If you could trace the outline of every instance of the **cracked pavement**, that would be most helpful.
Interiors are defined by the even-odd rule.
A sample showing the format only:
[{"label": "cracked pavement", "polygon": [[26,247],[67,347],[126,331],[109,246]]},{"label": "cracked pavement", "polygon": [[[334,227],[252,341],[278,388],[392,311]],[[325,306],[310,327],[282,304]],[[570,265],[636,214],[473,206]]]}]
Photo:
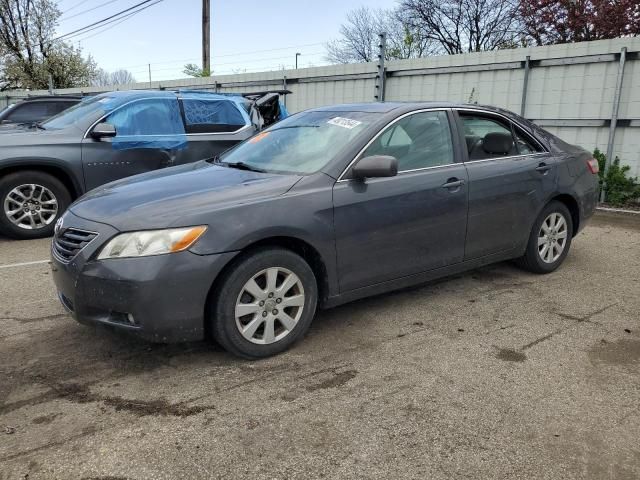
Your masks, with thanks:
[{"label": "cracked pavement", "polygon": [[520,271],[510,263],[502,263],[402,291],[359,301],[319,313],[307,337],[283,355],[257,362],[238,360],[210,344],[156,345],[74,323],[57,302],[47,263],[10,266],[47,259],[49,239],[17,242],[0,238],[0,479],[41,479],[346,478],[637,479],[640,471],[640,217],[599,213],[575,240],[565,265],[551,275],[539,276]]}]

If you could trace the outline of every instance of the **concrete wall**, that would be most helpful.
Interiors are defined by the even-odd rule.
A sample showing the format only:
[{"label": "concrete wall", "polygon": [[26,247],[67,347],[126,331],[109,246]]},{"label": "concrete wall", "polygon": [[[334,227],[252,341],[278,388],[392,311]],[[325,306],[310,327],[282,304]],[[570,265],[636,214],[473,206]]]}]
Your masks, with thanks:
[{"label": "concrete wall", "polygon": [[[606,152],[621,49],[626,46],[627,55],[620,100],[619,123],[615,133],[614,152],[625,163],[631,165],[634,175],[640,175],[640,38],[622,38],[610,40],[467,54],[387,62],[385,97],[387,101],[442,100],[496,105],[521,113],[526,57],[531,57],[524,115],[565,140],[592,149],[596,147]],[[293,70],[208,77],[126,85],[118,89],[168,88],[199,88],[224,92],[241,92],[287,88],[294,92],[286,98],[287,108],[292,112],[329,104],[374,101],[377,65],[369,64],[341,65]],[[93,93],[109,90],[103,87],[57,90],[56,93]],[[4,101],[14,101],[16,96],[25,96],[25,92],[10,92]],[[33,95],[47,92],[28,92]]]}]

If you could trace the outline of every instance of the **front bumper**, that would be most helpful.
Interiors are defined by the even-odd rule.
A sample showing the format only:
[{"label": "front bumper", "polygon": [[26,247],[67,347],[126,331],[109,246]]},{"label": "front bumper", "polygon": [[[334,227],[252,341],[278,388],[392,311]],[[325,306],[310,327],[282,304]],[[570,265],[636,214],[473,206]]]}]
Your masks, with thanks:
[{"label": "front bumper", "polygon": [[213,282],[224,266],[236,253],[197,255],[188,251],[172,254],[135,258],[95,260],[98,250],[111,238],[119,232],[111,226],[86,220],[67,212],[64,217],[64,225],[95,232],[99,235],[67,264],[52,254],[52,274],[61,302],[77,321],[83,324],[101,324],[131,333],[150,341],[161,342],[193,341],[203,339],[205,335],[205,312],[207,296]]}]

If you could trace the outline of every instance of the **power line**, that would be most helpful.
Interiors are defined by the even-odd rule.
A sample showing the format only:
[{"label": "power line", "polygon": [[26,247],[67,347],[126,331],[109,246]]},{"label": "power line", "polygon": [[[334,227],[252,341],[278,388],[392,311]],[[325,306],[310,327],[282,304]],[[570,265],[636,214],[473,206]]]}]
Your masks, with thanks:
[{"label": "power line", "polygon": [[[286,47],[276,48],[261,50],[257,50],[233,53],[221,55],[213,55],[212,58],[213,59],[242,56],[243,55],[252,55],[252,54],[286,50],[297,49],[310,46],[324,45],[324,42],[316,43],[297,45]],[[169,60],[160,62],[152,62],[152,65],[156,65],[177,63],[199,59],[195,57],[190,58]],[[148,63],[131,65],[122,68],[145,67],[149,64]],[[243,60],[246,61],[250,61],[253,59]]]},{"label": "power line", "polygon": [[[256,61],[275,60],[279,60],[290,59],[291,57],[289,54],[288,56],[270,57],[264,57],[245,60],[239,62],[213,63],[214,73],[220,73],[214,67],[233,65],[239,65],[242,63],[250,63]],[[164,71],[173,70],[181,67],[177,66],[175,67],[171,67],[157,68],[153,71]],[[312,56],[321,55],[326,52],[311,52],[303,54],[306,56]],[[142,68],[130,70],[133,72],[137,72],[142,71]],[[159,65],[153,63],[150,65]],[[264,67],[255,67],[258,68],[266,68]]]},{"label": "power line", "polygon": [[73,5],[61,13],[64,14],[76,8],[84,3],[85,3],[86,0],[83,0]]},{"label": "power line", "polygon": [[[88,38],[89,37],[81,37],[89,32],[100,29],[110,24],[117,23],[121,20],[128,18],[137,14],[163,1],[164,0],[152,0],[154,2],[126,15],[115,18],[105,22],[103,24],[88,28],[81,32],[73,34],[70,34],[66,39],[81,36],[80,40]],[[98,32],[97,34],[102,32]]]},{"label": "power line", "polygon": [[[105,18],[68,33],[62,35],[54,39],[55,40],[64,38],[80,33],[93,27],[101,25],[107,21],[119,16],[136,8],[154,1],[155,0],[143,0],[143,1],[133,6],[123,10],[117,13]],[[154,4],[162,2],[164,0],[157,0]]]},{"label": "power line", "polygon": [[92,38],[105,32],[115,27],[146,9],[154,5],[152,4],[130,13],[124,16],[117,19],[117,21],[113,20],[91,30],[100,30],[95,33],[86,36],[82,36],[79,38],[74,39],[79,42]]},{"label": "power line", "polygon": [[102,7],[122,0],[110,0],[106,2],[98,5],[92,8],[84,10],[73,15],[66,17],[62,14],[61,20],[67,20],[84,14],[93,11]]}]

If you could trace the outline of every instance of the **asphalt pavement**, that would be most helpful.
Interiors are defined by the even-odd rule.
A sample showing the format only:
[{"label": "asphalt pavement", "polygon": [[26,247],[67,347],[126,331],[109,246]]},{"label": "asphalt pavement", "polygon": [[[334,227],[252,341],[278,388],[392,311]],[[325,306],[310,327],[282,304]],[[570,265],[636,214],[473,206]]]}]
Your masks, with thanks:
[{"label": "asphalt pavement", "polygon": [[0,238],[0,479],[128,479],[261,478],[572,479],[640,479],[640,216],[599,213],[575,241],[563,267],[546,277],[527,273],[506,262],[414,288],[353,303],[320,313],[306,338],[282,355],[258,362],[241,361],[210,344],[156,345],[75,323],[58,304],[47,263],[49,240],[11,241]]}]

